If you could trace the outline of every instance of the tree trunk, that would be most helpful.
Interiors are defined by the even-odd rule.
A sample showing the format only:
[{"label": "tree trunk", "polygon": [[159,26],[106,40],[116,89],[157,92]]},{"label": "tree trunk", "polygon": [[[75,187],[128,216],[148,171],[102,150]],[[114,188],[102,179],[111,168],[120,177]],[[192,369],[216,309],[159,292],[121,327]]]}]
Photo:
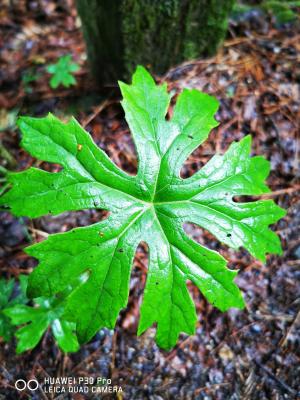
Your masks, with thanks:
[{"label": "tree trunk", "polygon": [[77,0],[77,8],[82,21],[83,31],[87,47],[88,56],[93,74],[100,84],[113,82],[121,78],[128,78],[138,63],[144,65],[154,72],[160,74],[166,72],[168,68],[185,60],[197,58],[214,54],[218,46],[226,34],[228,16],[235,0]]}]

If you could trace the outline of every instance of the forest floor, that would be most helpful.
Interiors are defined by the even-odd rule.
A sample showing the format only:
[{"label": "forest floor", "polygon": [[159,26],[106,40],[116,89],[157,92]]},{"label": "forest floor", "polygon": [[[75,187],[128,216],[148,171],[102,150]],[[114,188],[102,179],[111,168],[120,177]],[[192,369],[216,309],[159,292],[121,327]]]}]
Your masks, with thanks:
[{"label": "forest floor", "polygon": [[[299,346],[300,310],[300,242],[299,237],[300,215],[299,150],[300,60],[300,29],[297,23],[278,27],[266,16],[253,12],[230,24],[228,39],[214,58],[193,61],[174,68],[157,80],[166,82],[175,97],[185,87],[199,89],[216,96],[221,103],[217,118],[220,122],[207,141],[189,157],[182,171],[183,176],[188,177],[208,161],[215,152],[224,152],[231,142],[251,133],[253,140],[253,154],[261,154],[271,161],[272,170],[268,182],[273,192],[270,197],[287,210],[287,216],[273,227],[282,240],[284,256],[268,256],[266,264],[256,261],[245,250],[233,251],[220,244],[206,231],[191,225],[186,225],[186,231],[198,241],[220,252],[229,262],[229,267],[240,270],[236,281],[245,296],[247,306],[245,310],[231,310],[223,314],[208,303],[195,287],[189,287],[197,308],[198,321],[196,334],[192,336],[181,335],[176,347],[169,352],[162,351],[154,344],[155,328],[150,329],[140,337],[136,335],[139,311],[147,271],[147,254],[142,246],[138,249],[133,268],[128,306],[121,313],[114,331],[103,329],[76,354],[62,354],[48,333],[34,351],[15,356],[15,342],[1,344],[0,356],[1,390],[0,399],[16,399],[14,383],[19,377],[24,379],[63,376],[109,376],[115,385],[122,386],[123,393],[101,397],[133,400],[188,399],[241,399],[245,400],[295,399],[299,396],[300,356]],[[97,93],[88,73],[85,50],[73,1],[18,1],[12,10],[5,0],[0,12],[1,45],[0,58],[0,142],[9,152],[1,162],[3,167],[19,170],[41,164],[19,148],[20,134],[15,124],[17,114],[41,116],[50,111],[66,121],[73,114],[92,135],[95,141],[120,166],[130,173],[135,173],[137,166],[136,154],[124,117],[117,88],[111,85]],[[100,216],[96,210],[90,210],[34,219],[16,218],[5,212],[0,213],[0,260],[1,275],[7,278],[29,273],[37,263],[22,251],[31,242],[42,240],[47,233],[59,232],[96,222]],[[76,74],[77,85],[68,89],[51,89],[45,67],[64,54],[71,54],[81,68]],[[62,399],[67,397],[51,394],[25,391],[19,394],[21,399]],[[85,399],[84,394],[71,397],[76,400]]]}]

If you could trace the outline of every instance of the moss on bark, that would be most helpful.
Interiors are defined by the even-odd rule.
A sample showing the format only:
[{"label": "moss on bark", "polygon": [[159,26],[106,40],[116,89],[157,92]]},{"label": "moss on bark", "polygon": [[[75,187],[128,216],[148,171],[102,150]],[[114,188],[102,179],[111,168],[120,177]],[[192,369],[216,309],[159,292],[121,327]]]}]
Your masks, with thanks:
[{"label": "moss on bark", "polygon": [[77,0],[78,11],[82,21],[83,30],[87,46],[88,55],[94,75],[100,83],[104,83],[129,76],[138,63],[146,66],[156,73],[163,73],[171,66],[186,60],[213,54],[226,34],[228,15],[232,8],[234,0],[95,0]]}]

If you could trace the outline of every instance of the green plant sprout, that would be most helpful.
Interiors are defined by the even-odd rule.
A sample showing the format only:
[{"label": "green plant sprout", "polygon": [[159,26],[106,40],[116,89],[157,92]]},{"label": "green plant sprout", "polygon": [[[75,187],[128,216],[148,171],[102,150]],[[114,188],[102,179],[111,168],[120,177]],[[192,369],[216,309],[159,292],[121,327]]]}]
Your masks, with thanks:
[{"label": "green plant sprout", "polygon": [[22,82],[24,86],[24,89],[26,93],[31,94],[33,91],[32,87],[29,85],[33,82],[37,81],[41,76],[41,74],[37,73],[34,68],[31,68],[24,72],[24,73],[22,76]]},{"label": "green plant sprout", "polygon": [[18,340],[16,352],[18,354],[34,348],[40,341],[49,326],[59,347],[65,352],[74,352],[79,349],[79,345],[76,336],[74,335],[75,327],[74,323],[63,320],[61,317],[64,311],[64,303],[65,297],[70,291],[70,286],[57,297],[47,298],[41,297],[34,300],[34,308],[25,304],[30,300],[26,296],[27,280],[27,276],[22,275],[20,278],[23,298],[17,297],[4,308],[2,312],[6,319],[10,320],[11,326],[23,326],[14,333]]},{"label": "green plant sprout", "polygon": [[29,277],[28,295],[32,298],[53,296],[64,291],[72,279],[86,274],[87,278],[65,296],[64,319],[76,323],[76,332],[80,344],[88,341],[102,327],[113,328],[121,309],[127,305],[131,267],[137,246],[142,242],[147,243],[149,250],[149,265],[138,330],[139,335],[156,323],[156,341],[161,348],[168,349],[175,345],[181,332],[193,335],[197,317],[194,304],[186,286],[187,279],[192,281],[211,304],[224,311],[231,307],[244,308],[243,296],[234,281],[237,272],[226,268],[226,261],[220,254],[197,243],[186,234],[183,228],[184,223],[193,223],[210,232],[221,242],[234,249],[245,247],[253,257],[265,262],[267,253],[282,254],[279,237],[268,227],[285,215],[285,211],[269,199],[250,202],[235,202],[234,196],[257,196],[270,191],[265,182],[270,170],[269,162],[261,156],[250,157],[251,137],[247,136],[231,145],[224,155],[216,154],[203,168],[187,179],[180,178],[180,171],[188,156],[208,137],[210,130],[219,125],[213,117],[219,107],[216,99],[196,90],[184,90],[179,96],[170,121],[165,119],[171,98],[165,83],[159,87],[144,67],[138,67],[130,85],[120,82],[126,119],[132,133],[138,156],[138,171],[136,176],[129,175],[116,166],[94,142],[89,134],[73,119],[65,124],[51,114],[43,118],[20,117],[18,124],[23,134],[21,146],[35,158],[63,166],[57,174],[34,168],[16,173],[9,173],[8,178],[12,188],[0,198],[0,204],[8,206],[14,215],[35,218],[48,214],[56,215],[68,211],[87,209],[104,209],[110,212],[108,218],[93,225],[73,229],[68,232],[51,235],[45,240],[24,250],[40,262]]},{"label": "green plant sprout", "polygon": [[48,73],[53,75],[50,80],[50,84],[51,88],[56,89],[59,85],[63,85],[65,87],[69,87],[76,84],[76,80],[73,73],[79,70],[80,66],[76,63],[72,61],[72,55],[64,55],[58,59],[57,63],[49,65],[46,69]]},{"label": "green plant sprout", "polygon": [[75,329],[75,324],[67,321],[61,318],[64,311],[63,299],[57,298],[48,299],[42,297],[35,300],[36,307],[32,307],[25,305],[17,304],[12,307],[6,308],[3,312],[6,316],[10,318],[13,325],[23,325],[15,334],[18,340],[16,352],[18,354],[34,348],[40,341],[42,337],[47,330],[49,325],[58,345],[64,352],[75,352],[80,348],[76,337],[74,333]]},{"label": "green plant sprout", "polygon": [[16,285],[15,279],[10,279],[6,280],[2,278],[0,281],[0,337],[2,337],[5,342],[8,342],[12,337],[15,331],[15,328],[8,317],[5,315],[4,311],[6,308],[15,306],[17,304],[24,304],[28,302],[26,295],[26,291],[27,283],[26,281],[27,277],[21,274],[19,278],[20,282],[19,289],[19,294],[13,298],[13,292]]}]

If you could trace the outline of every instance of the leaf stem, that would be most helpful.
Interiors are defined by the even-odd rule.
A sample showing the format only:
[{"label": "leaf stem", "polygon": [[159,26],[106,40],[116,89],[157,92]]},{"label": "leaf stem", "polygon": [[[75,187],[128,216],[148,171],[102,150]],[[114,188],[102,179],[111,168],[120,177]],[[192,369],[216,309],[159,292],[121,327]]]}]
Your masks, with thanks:
[{"label": "leaf stem", "polygon": [[5,176],[6,174],[7,176],[8,171],[5,167],[0,165],[0,173]]}]

